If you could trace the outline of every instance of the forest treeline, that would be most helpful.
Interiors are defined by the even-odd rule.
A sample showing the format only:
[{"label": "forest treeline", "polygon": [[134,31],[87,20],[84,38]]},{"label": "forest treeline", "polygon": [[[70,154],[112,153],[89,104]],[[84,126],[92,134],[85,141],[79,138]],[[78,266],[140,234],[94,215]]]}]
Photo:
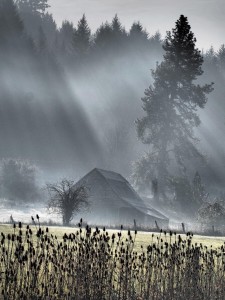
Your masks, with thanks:
[{"label": "forest treeline", "polygon": [[[86,16],[82,15],[77,25],[65,20],[58,28],[52,15],[47,12],[48,0],[0,0],[0,59],[1,63],[0,76],[0,136],[1,142],[0,157],[5,159],[10,158],[28,159],[36,164],[53,168],[68,168],[82,174],[96,166],[115,170],[126,175],[130,174],[132,163],[147,149],[138,141],[134,121],[143,114],[140,100],[146,87],[153,81],[150,70],[155,68],[162,61],[164,52],[162,47],[163,39],[159,33],[148,33],[139,22],[134,22],[130,29],[126,30],[117,15],[107,22],[102,24],[95,32],[91,31]],[[199,82],[214,82],[214,90],[210,95],[206,107],[199,113],[203,125],[195,132],[201,141],[200,145],[206,157],[204,166],[193,161],[193,176],[197,170],[215,191],[223,187],[225,175],[224,167],[220,162],[224,161],[225,103],[224,99],[225,89],[225,47],[223,44],[217,52],[212,48],[203,51],[204,62],[203,66],[204,74],[199,78]]]},{"label": "forest treeline", "polygon": [[[3,142],[0,151],[1,157],[16,157],[25,158],[51,165],[64,165],[71,161],[87,168],[91,162],[96,165],[114,151],[119,151],[115,148],[118,139],[123,140],[117,134],[118,128],[123,127],[121,131],[127,136],[127,129],[119,123],[117,128],[112,128],[111,122],[116,125],[114,117],[119,121],[119,113],[123,114],[130,97],[133,97],[133,91],[129,91],[122,81],[126,72],[130,76],[137,68],[142,69],[140,63],[150,65],[151,55],[162,53],[160,35],[157,34],[149,38],[140,23],[135,23],[128,35],[116,15],[111,23],[103,25],[92,35],[86,19],[84,15],[76,26],[66,21],[58,29],[52,16],[45,11],[47,1],[24,1],[0,0],[0,34],[1,44],[0,48],[1,70],[1,98],[0,135]],[[103,110],[110,114],[106,122],[103,118]],[[98,122],[100,117],[105,124],[100,128]],[[105,90],[104,101],[97,94],[103,94],[101,90]],[[122,111],[118,106],[119,102],[124,102]],[[130,121],[136,118],[134,111]],[[108,144],[106,154],[103,145]],[[103,126],[107,131],[102,132]]]}]

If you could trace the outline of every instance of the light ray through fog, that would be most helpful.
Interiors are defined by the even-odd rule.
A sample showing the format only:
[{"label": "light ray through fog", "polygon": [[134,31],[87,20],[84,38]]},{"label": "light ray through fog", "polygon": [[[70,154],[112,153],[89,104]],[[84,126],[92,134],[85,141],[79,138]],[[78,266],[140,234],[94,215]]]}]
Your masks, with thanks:
[{"label": "light ray through fog", "polygon": [[[151,36],[158,28],[164,37],[166,31],[173,28],[178,17],[183,13],[187,16],[197,40],[199,49],[208,48],[212,43],[216,48],[223,42],[223,5],[221,1],[170,1],[142,0],[138,1],[100,0],[48,0],[52,8],[48,11],[53,13],[53,18],[47,15],[31,12],[27,19],[27,12],[20,11],[24,24],[25,32],[29,32],[33,41],[33,46],[29,48],[21,37],[21,54],[12,42],[16,35],[8,35],[10,26],[0,27],[0,36],[6,31],[5,39],[9,43],[3,56],[4,43],[0,43],[1,78],[0,85],[1,104],[0,109],[0,136],[2,141],[0,149],[0,158],[10,157],[27,159],[44,169],[43,181],[53,181],[63,176],[75,179],[96,167],[112,170],[130,178],[133,170],[132,165],[146,150],[153,149],[153,145],[143,145],[137,137],[135,121],[144,115],[142,98],[153,80],[150,69],[155,70],[163,58],[162,42],[159,36]],[[223,100],[224,94],[224,71],[217,55],[209,53],[204,65],[205,73],[200,80],[204,84],[215,80],[215,93],[210,94],[206,107],[199,113],[203,124],[195,130],[200,138],[199,147],[207,157],[209,163],[208,174],[202,174],[207,183],[212,181],[216,172],[220,178],[220,188],[224,190],[225,169],[223,165],[225,144],[224,139],[225,105]],[[76,24],[84,12],[93,34],[100,24],[107,20],[109,24],[116,13],[118,13],[117,27],[112,25],[101,27],[101,34],[97,35],[81,34],[82,40],[71,23],[59,30],[55,27],[54,18],[56,18],[59,26],[60,18],[72,20]],[[188,164],[188,176],[197,171],[202,171],[202,161],[197,164],[191,160]],[[11,25],[16,24],[16,16],[12,14],[11,19],[2,16],[2,26],[9,21]],[[147,30],[147,34],[137,23],[129,33],[130,25],[135,21],[140,21]],[[173,176],[177,176],[178,172],[175,164],[171,167]],[[147,178],[148,190],[152,182],[151,178]],[[147,163],[148,173],[153,172]],[[175,162],[173,155],[171,165]],[[183,159],[190,159],[189,155]],[[122,29],[124,25],[127,32]]]},{"label": "light ray through fog", "polygon": [[[114,140],[118,138],[115,136],[119,134],[118,130],[127,130],[127,138],[132,138],[134,144],[137,142],[135,125],[134,123],[136,118],[141,115],[141,103],[140,99],[146,86],[151,83],[151,74],[148,66],[140,64],[140,76],[136,76],[136,74],[128,71],[126,67],[120,68],[120,74],[116,74],[119,67],[126,65],[126,60],[121,60],[119,63],[112,60],[110,70],[102,66],[95,66],[87,71],[76,76],[67,73],[67,81],[74,96],[75,101],[78,101],[87,117],[97,140],[101,146],[103,159],[104,155],[109,156],[106,151],[109,151],[108,147],[112,148],[116,146],[116,140],[110,142],[111,146],[106,144],[110,136],[114,136]],[[104,158],[101,163],[104,168],[104,166],[113,167],[113,164],[108,161],[104,162]],[[139,148],[140,144],[138,143],[132,147],[135,154],[135,147]],[[121,162],[118,156],[119,161],[114,165],[115,170]],[[113,157],[108,157],[108,159],[112,160],[116,159]],[[117,147],[122,147],[122,145],[117,145]],[[114,153],[113,155],[117,155],[120,153]],[[130,168],[128,164],[126,168]],[[129,158],[129,153],[126,154]]]},{"label": "light ray through fog", "polygon": [[[67,95],[61,86],[54,85],[54,80],[50,92],[40,77],[36,74],[32,74],[22,67],[24,62],[15,62],[16,67],[13,72],[6,69],[4,79],[2,83],[6,91],[10,91],[10,97],[14,100],[5,101],[4,114],[2,120],[1,130],[6,126],[4,130],[9,133],[5,137],[5,142],[8,146],[8,150],[5,149],[3,156],[7,157],[28,158],[32,160],[46,162],[45,156],[50,165],[59,164],[64,165],[66,160],[70,161],[70,165],[83,165],[88,164],[94,160],[97,165],[101,155],[100,146],[88,118],[79,103],[75,100],[68,88]],[[20,70],[19,74],[15,71],[17,69]],[[28,60],[25,65],[29,65]],[[10,84],[14,82],[14,87]],[[0,148],[3,151],[4,146]],[[3,113],[3,103],[2,108]]]}]

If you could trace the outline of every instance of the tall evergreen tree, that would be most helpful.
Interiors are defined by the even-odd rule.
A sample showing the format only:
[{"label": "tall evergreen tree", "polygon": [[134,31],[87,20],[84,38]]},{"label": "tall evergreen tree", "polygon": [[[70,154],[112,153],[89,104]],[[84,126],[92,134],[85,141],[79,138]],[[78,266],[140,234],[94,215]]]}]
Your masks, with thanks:
[{"label": "tall evergreen tree", "polygon": [[132,25],[132,26],[130,30],[129,35],[130,39],[137,41],[135,42],[142,41],[146,41],[148,38],[148,34],[143,28],[143,27],[140,22],[134,22]]},{"label": "tall evergreen tree", "polygon": [[143,55],[144,51],[149,54],[149,45],[148,34],[143,28],[143,27],[140,22],[135,22],[133,23],[128,36],[130,44],[130,50],[135,54],[140,55],[140,50],[142,55]]},{"label": "tall evergreen tree", "polygon": [[200,52],[196,47],[196,40],[186,17],[181,15],[172,32],[168,32],[163,47],[165,51],[164,58],[161,64],[158,64],[154,72],[152,71],[154,82],[145,92],[145,97],[142,98],[143,108],[146,115],[142,118],[136,121],[138,137],[145,144],[149,144],[149,152],[136,165],[136,178],[141,171],[141,166],[147,165],[148,174],[147,179],[150,175],[152,180],[157,180],[159,193],[165,197],[165,188],[172,173],[176,172],[185,175],[187,168],[186,162],[192,158],[201,156],[196,147],[197,140],[192,130],[200,124],[200,119],[197,113],[197,108],[204,108],[207,101],[206,95],[212,91],[212,84],[208,84],[201,86],[196,83],[196,79],[203,73],[202,68],[203,58]]},{"label": "tall evergreen tree", "polygon": [[122,25],[117,15],[118,14],[116,14],[112,21],[111,25],[112,31],[112,38],[113,46],[117,48],[124,45],[127,39],[127,34],[124,27]]},{"label": "tall evergreen tree", "polygon": [[217,54],[217,58],[220,69],[224,72],[225,72],[225,45],[223,44],[219,49],[219,50]]},{"label": "tall evergreen tree", "polygon": [[209,50],[206,51],[206,53],[204,53],[204,67],[205,69],[210,71],[211,74],[212,72],[214,76],[217,76],[218,69],[217,66],[217,56],[215,51],[212,45]]},{"label": "tall evergreen tree", "polygon": [[117,14],[116,14],[112,21],[112,22],[111,26],[114,33],[114,34],[119,36],[124,34],[125,33],[125,29],[123,28],[121,23],[119,19]]},{"label": "tall evergreen tree", "polygon": [[75,30],[72,22],[65,21],[62,23],[62,27],[60,28],[59,35],[59,42],[60,52],[62,52],[62,55],[65,56],[69,56],[72,54],[73,50],[73,39]]},{"label": "tall evergreen tree", "polygon": [[158,59],[158,61],[162,61],[163,57],[163,51],[162,44],[163,42],[162,37],[159,31],[158,30],[155,34],[149,37],[149,48],[152,55]]},{"label": "tall evergreen tree", "polygon": [[87,56],[89,52],[91,44],[91,31],[88,25],[85,14],[83,16],[78,23],[78,25],[76,30],[74,33],[73,43],[75,54],[78,58],[83,58]]},{"label": "tall evergreen tree", "polygon": [[55,50],[55,43],[57,36],[58,32],[56,23],[53,18],[52,14],[46,13],[42,16],[41,21],[41,27],[42,27],[47,40],[47,44],[49,49],[51,50]]},{"label": "tall evergreen tree", "polygon": [[[101,52],[109,49],[110,47],[111,42],[112,38],[112,29],[109,23],[107,21],[106,23],[101,25],[97,30],[94,37],[94,47],[97,51],[101,51]],[[101,54],[102,56],[102,53]]]}]

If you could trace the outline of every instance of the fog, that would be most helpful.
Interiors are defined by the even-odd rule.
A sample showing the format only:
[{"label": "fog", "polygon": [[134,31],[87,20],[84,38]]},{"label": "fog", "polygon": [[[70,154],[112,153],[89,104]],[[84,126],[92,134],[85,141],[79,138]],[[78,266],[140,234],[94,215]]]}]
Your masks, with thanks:
[{"label": "fog", "polygon": [[[144,58],[137,60],[135,66],[130,65],[131,59],[124,51],[118,60],[118,55],[108,52],[106,60],[101,61],[98,55],[93,54],[93,59],[80,65],[74,62],[77,58],[60,52],[60,43],[64,39],[55,28],[55,39],[58,39],[59,49],[54,49],[48,44],[49,40],[48,28],[53,22],[44,27],[45,23],[40,17],[35,31],[34,24],[30,28],[31,16],[21,13],[25,26],[23,33],[27,30],[31,35],[33,42],[27,39],[20,41],[21,53],[14,49],[14,44],[10,42],[3,51],[4,56],[9,49],[11,53],[7,53],[5,61],[2,65],[1,72],[2,113],[1,118],[1,137],[4,142],[0,150],[1,158],[13,158],[28,159],[42,168],[69,171],[73,177],[86,172],[96,166],[112,168],[121,172],[125,170],[125,174],[130,168],[129,163],[132,159],[134,153],[126,153],[126,161],[122,158],[115,164],[121,154],[120,152],[129,149],[129,143],[135,144],[136,138],[134,123],[141,111],[140,101],[143,91],[148,84],[150,75],[150,68],[154,67],[155,59],[147,65]],[[43,34],[38,28],[43,25]],[[37,24],[39,15],[35,15]],[[72,70],[69,64],[74,63]],[[11,36],[7,36],[8,42]],[[40,44],[44,39],[44,44]],[[121,168],[117,169],[120,164]]]},{"label": "fog", "polygon": [[[65,177],[71,178],[75,181],[95,167],[111,170],[120,173],[132,182],[133,164],[149,149],[137,137],[135,121],[144,115],[141,99],[145,90],[153,81],[151,72],[163,59],[162,39],[159,33],[149,34],[141,27],[138,32],[125,30],[117,16],[91,34],[85,19],[85,27],[84,38],[79,35],[79,25],[66,22],[58,29],[53,17],[46,13],[40,14],[40,11],[31,11],[16,7],[12,3],[1,0],[0,20],[3,24],[0,30],[1,45],[0,50],[1,65],[0,74],[0,96],[1,100],[0,113],[0,136],[1,140],[0,159],[14,159],[27,160],[40,169],[38,182],[41,188],[46,182],[53,182]],[[210,94],[205,108],[199,111],[201,125],[194,131],[200,141],[197,147],[207,157],[204,165],[193,160],[188,163],[190,179],[194,177],[194,172],[199,171],[213,198],[223,191],[225,174],[223,162],[225,142],[224,138],[225,124],[224,87],[225,69],[219,62],[218,52],[205,51],[204,73],[198,82],[207,83],[214,82],[214,91]],[[148,195],[152,197],[152,192],[148,190]],[[3,17],[8,12],[9,18]]]}]

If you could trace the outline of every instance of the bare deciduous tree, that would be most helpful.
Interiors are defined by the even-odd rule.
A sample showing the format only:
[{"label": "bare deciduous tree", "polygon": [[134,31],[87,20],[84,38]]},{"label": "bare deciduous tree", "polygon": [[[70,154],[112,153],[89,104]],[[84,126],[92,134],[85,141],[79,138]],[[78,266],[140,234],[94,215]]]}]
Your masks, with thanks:
[{"label": "bare deciduous tree", "polygon": [[74,182],[70,180],[64,179],[61,182],[53,184],[46,184],[46,187],[49,194],[48,208],[50,213],[55,213],[61,216],[63,221],[63,226],[68,226],[71,220],[73,219],[74,215],[83,210],[87,209],[89,205],[87,188],[84,186],[75,187]]}]

